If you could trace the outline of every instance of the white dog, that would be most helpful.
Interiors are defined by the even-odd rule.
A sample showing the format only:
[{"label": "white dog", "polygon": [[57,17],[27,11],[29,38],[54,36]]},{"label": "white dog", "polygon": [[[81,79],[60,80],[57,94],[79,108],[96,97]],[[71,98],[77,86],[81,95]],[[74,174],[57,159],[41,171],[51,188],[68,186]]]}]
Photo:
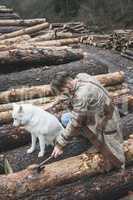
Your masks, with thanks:
[{"label": "white dog", "polygon": [[39,139],[40,151],[38,155],[38,157],[42,157],[44,155],[45,151],[45,145],[48,144],[53,144],[53,142],[57,135],[61,133],[64,129],[63,127],[57,118],[53,115],[48,112],[45,111],[41,108],[37,106],[35,106],[31,104],[23,104],[19,105],[14,103],[13,108],[12,116],[14,120],[13,125],[16,126],[24,126],[24,127],[27,131],[31,133],[31,137],[32,141],[31,147],[27,150],[27,153],[31,153],[35,150],[37,137]]}]

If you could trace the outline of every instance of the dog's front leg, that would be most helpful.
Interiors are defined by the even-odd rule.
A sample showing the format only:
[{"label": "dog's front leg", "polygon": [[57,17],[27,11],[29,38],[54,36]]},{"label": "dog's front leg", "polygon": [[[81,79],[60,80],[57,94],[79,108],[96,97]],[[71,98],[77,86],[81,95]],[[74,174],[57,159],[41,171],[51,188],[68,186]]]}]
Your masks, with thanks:
[{"label": "dog's front leg", "polygon": [[39,139],[40,151],[38,155],[38,157],[42,157],[44,155],[45,151],[45,136],[43,135],[41,135],[37,138]]},{"label": "dog's front leg", "polygon": [[33,134],[31,134],[31,138],[32,142],[31,146],[27,151],[27,153],[31,153],[34,152],[36,145],[36,141],[37,139],[35,135]]}]

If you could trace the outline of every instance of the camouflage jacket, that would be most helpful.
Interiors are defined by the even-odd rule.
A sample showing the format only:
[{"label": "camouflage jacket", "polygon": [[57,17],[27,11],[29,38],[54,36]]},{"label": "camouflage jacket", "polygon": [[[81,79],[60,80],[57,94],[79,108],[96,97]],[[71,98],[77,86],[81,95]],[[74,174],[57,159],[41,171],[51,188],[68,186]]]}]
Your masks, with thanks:
[{"label": "camouflage jacket", "polygon": [[116,107],[114,106],[110,97],[108,93],[94,77],[84,73],[80,73],[75,78],[77,81],[74,91],[73,95],[71,98],[72,111],[73,117],[71,121],[67,126],[63,133],[58,136],[56,140],[57,144],[63,147],[69,142],[70,138],[79,132],[81,128],[85,130],[87,138],[101,151],[101,149],[105,149],[100,153],[105,153],[105,155],[108,150],[110,154],[107,154],[107,157],[111,157],[109,156],[112,155],[116,158],[116,160],[120,161],[120,165],[124,164],[125,160],[123,148],[123,141],[121,128],[120,117]]}]

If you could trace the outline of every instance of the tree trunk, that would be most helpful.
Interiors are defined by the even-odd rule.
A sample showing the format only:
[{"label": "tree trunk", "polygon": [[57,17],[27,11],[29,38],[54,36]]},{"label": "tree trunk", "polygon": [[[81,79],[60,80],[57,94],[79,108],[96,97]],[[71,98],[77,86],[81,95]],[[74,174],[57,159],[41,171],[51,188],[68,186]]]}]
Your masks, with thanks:
[{"label": "tree trunk", "polygon": [[52,40],[46,41],[42,42],[44,41],[39,42],[35,42],[35,45],[42,47],[43,46],[61,46],[66,45],[79,43],[80,42],[80,38],[66,38],[66,39]]},{"label": "tree trunk", "polygon": [[38,86],[24,87],[19,89],[11,90],[3,92],[0,93],[0,104],[3,103],[7,103],[17,101],[21,101],[29,99],[38,98],[40,97],[51,96],[51,90],[50,85],[40,85],[42,86]]},{"label": "tree trunk", "polygon": [[13,9],[11,9],[4,7],[6,8],[0,8],[0,13],[13,13]]},{"label": "tree trunk", "polygon": [[[38,143],[36,149],[32,154],[27,154],[27,149],[30,148],[31,142],[31,138],[30,133],[22,132],[22,130],[20,131],[16,131],[17,135],[21,134],[20,139],[22,139],[22,141],[20,140],[17,142],[18,146],[13,147],[13,145],[12,145],[10,149],[5,149],[5,152],[1,151],[0,162],[3,165],[4,158],[6,158],[10,164],[14,172],[17,172],[26,168],[30,165],[36,163],[40,163],[50,155],[53,149],[53,146],[46,146],[46,151],[43,157],[44,158],[38,158],[38,155],[40,148]],[[66,158],[75,156],[80,154],[91,148],[91,144],[84,138],[81,135],[80,137],[74,138],[72,139],[70,144],[64,149],[64,152],[62,156],[55,159],[53,160],[56,161],[62,159],[66,159]],[[25,140],[26,143],[24,143],[23,136],[27,136],[27,141]],[[15,144],[15,140],[12,143]],[[11,127],[10,129],[7,130],[11,130]],[[13,135],[16,136],[16,134]],[[15,129],[14,132],[15,134]],[[4,135],[4,130],[3,133]]]},{"label": "tree trunk", "polygon": [[21,72],[13,73],[5,75],[0,75],[0,90],[6,90],[10,88],[14,88],[25,85],[25,86],[34,85],[46,84],[50,83],[55,73],[62,71],[68,71],[74,77],[79,73],[85,72],[90,74],[92,75],[99,74],[103,74],[108,72],[108,66],[96,60],[90,56],[89,58],[91,58],[88,60],[84,59],[82,60],[73,62],[66,64],[55,66],[49,66],[51,67],[46,66],[39,68],[33,68],[29,70],[26,70]]},{"label": "tree trunk", "polygon": [[73,48],[66,46],[39,46],[35,44],[37,43],[32,44],[32,45],[28,43],[27,42],[24,37],[24,42],[23,40],[21,44],[21,40],[20,42],[19,39],[17,44],[13,43],[10,45],[0,44],[0,51],[8,51],[20,49],[21,50],[26,51],[34,49],[38,51],[41,50],[39,51],[49,50],[56,51],[67,50],[69,51]]},{"label": "tree trunk", "polygon": [[[55,186],[61,185],[66,183],[70,183],[70,181],[80,180],[79,179],[84,176],[89,177],[98,175],[100,173],[104,173],[106,168],[104,160],[102,155],[98,153],[90,153],[86,152],[76,156],[55,162],[45,165],[45,168],[39,172],[37,170],[37,165],[33,165],[29,166],[26,169],[16,173],[14,173],[7,175],[1,175],[0,178],[1,182],[0,183],[0,196],[1,200],[9,199],[13,199],[22,197],[22,196],[30,194],[36,191],[49,188],[53,188]],[[133,157],[133,152],[131,148],[130,149],[131,143],[131,138],[125,145],[126,150],[125,154],[127,159],[127,161],[132,161]],[[132,180],[132,170],[131,170],[129,178],[131,178],[128,180]],[[126,153],[127,151],[128,149],[128,154]],[[133,144],[133,140],[132,138],[132,142]]]},{"label": "tree trunk", "polygon": [[67,63],[73,61],[78,60],[83,58],[83,53],[80,52],[82,51],[71,49],[67,50],[67,49],[56,50],[50,49],[32,48],[28,50],[18,49],[16,49],[8,51],[4,51],[0,53],[0,67],[1,65],[0,72],[3,73],[9,73],[15,71],[22,71],[22,70],[30,68],[34,66],[34,67],[38,67],[44,65],[50,65],[55,64],[55,65]]},{"label": "tree trunk", "polygon": [[[5,103],[7,103],[17,101],[21,101],[27,99],[35,98],[39,97],[50,96],[51,94],[50,85],[39,85],[41,86],[24,87],[26,88],[17,89],[6,91],[0,93],[0,104]],[[116,84],[121,83],[124,81],[124,73],[122,72],[113,72],[115,73],[111,73],[104,75],[97,75],[96,78],[105,86],[112,85]]]},{"label": "tree trunk", "polygon": [[42,19],[36,18],[38,19],[24,19],[12,20],[14,19],[8,20],[0,20],[0,26],[32,26],[37,25],[43,23],[47,22],[46,21],[46,19],[44,18],[40,18]]},{"label": "tree trunk", "polygon": [[5,45],[7,47],[11,45],[16,44],[22,42],[24,42],[30,39],[31,37],[28,35],[21,35],[23,36],[18,36],[16,37],[3,40],[0,41],[0,46],[3,45]]},{"label": "tree trunk", "polygon": [[8,13],[4,12],[6,13],[0,13],[0,20],[14,19],[20,19],[20,16],[18,14],[14,13]]},{"label": "tree trunk", "polygon": [[[107,75],[100,75],[96,78],[101,82],[102,85],[103,83],[103,86],[110,86],[115,85],[119,83],[119,84],[123,82],[124,82],[124,77],[125,79],[124,75],[124,72],[122,71],[118,72],[110,73]],[[114,74],[114,76],[111,75]]]},{"label": "tree trunk", "polygon": [[18,31],[16,31],[12,33],[4,34],[1,36],[0,35],[0,40],[7,39],[15,37],[26,34],[30,34],[36,32],[45,28],[48,28],[49,24],[46,22],[43,23],[38,25],[36,25],[26,28],[24,28]]},{"label": "tree trunk", "polygon": [[[37,36],[31,39],[30,38],[30,42],[34,42],[35,40],[35,42],[42,41],[52,40],[59,39],[72,38],[73,36],[73,34],[69,32],[64,33],[60,32],[57,32],[53,30],[52,31],[48,31],[47,33],[40,36]],[[77,35],[78,36],[74,35],[75,38],[79,36]]]},{"label": "tree trunk", "polygon": [[[55,101],[55,97],[44,97],[40,98],[37,98],[23,101],[17,102],[21,104],[22,103],[31,103],[35,105],[40,105],[45,104],[51,102],[53,101],[51,100]],[[10,102],[12,103],[2,104],[0,104],[0,112],[4,112],[7,111],[12,110],[13,106],[14,103]]]},{"label": "tree trunk", "polygon": [[[20,198],[20,200],[50,200],[68,200],[68,196],[70,200],[78,199],[76,200],[86,200],[84,199],[93,200],[114,200],[121,198],[125,196],[130,192],[128,191],[132,191],[133,179],[132,180],[133,172],[133,167],[129,167],[124,171],[123,176],[120,170],[116,172],[116,171],[106,174],[105,174],[90,178],[86,176],[81,178],[81,179],[72,183],[69,183],[61,185],[60,186],[47,189],[43,189],[38,191],[36,191],[29,195],[23,196],[25,197]],[[131,195],[129,194],[128,198],[120,199],[123,200],[132,200],[132,193]]]},{"label": "tree trunk", "polygon": [[17,31],[21,29],[22,29],[22,27],[14,26],[7,26],[9,27],[4,26],[0,26],[0,33],[4,34],[12,32]]}]

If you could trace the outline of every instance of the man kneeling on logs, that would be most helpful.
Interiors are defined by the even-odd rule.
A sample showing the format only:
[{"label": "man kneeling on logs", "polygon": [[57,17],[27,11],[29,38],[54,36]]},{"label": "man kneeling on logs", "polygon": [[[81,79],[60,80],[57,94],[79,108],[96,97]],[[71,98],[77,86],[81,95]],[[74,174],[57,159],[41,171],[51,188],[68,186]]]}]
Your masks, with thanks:
[{"label": "man kneeling on logs", "polygon": [[56,74],[51,83],[51,87],[52,91],[56,94],[64,94],[68,98],[69,104],[71,108],[71,113],[64,114],[61,119],[63,124],[67,126],[63,133],[59,135],[56,139],[55,146],[51,156],[57,157],[63,153],[63,149],[69,142],[72,136],[74,136],[82,130],[84,132],[84,136],[88,138],[88,139],[95,147],[104,156],[106,169],[109,170],[113,167],[119,168],[125,165],[125,158],[123,148],[123,142],[122,133],[119,114],[116,107],[114,106],[112,101],[107,91],[94,77],[89,75],[85,73],[81,73],[76,76],[73,80],[68,73],[63,71]]}]

